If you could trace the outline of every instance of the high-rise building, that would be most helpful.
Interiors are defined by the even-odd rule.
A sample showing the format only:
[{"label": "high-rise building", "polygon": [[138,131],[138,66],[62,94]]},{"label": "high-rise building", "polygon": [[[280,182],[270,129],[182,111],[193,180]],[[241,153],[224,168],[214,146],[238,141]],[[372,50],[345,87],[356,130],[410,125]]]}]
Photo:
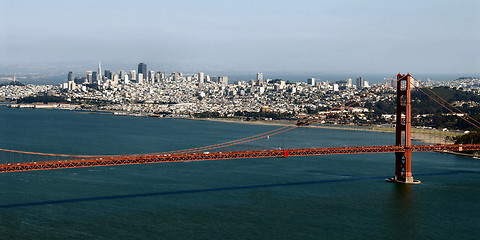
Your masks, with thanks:
[{"label": "high-rise building", "polygon": [[97,72],[93,71],[95,72],[92,72],[92,83],[98,83],[98,76]]},{"label": "high-rise building", "polygon": [[362,77],[358,77],[356,80],[356,84],[357,88],[358,88],[360,89],[365,87],[364,82],[364,78]]},{"label": "high-rise building", "polygon": [[70,71],[68,74],[68,81],[74,81],[75,78],[74,73],[75,72]]},{"label": "high-rise building", "polygon": [[204,77],[205,79],[204,74],[204,72],[199,72],[198,75],[198,79],[199,83],[204,83]]},{"label": "high-rise building", "polygon": [[129,77],[131,81],[136,81],[137,77],[136,75],[137,75],[136,71],[135,70],[131,70],[130,73]]},{"label": "high-rise building", "polygon": [[315,78],[308,78],[307,80],[307,84],[314,86],[315,84]]},{"label": "high-rise building", "polygon": [[75,90],[76,89],[76,85],[74,81],[69,81],[67,84],[69,92],[70,91]]},{"label": "high-rise building", "polygon": [[157,73],[159,73],[159,82],[161,79],[161,81],[165,80],[165,72],[158,71]]},{"label": "high-rise building", "polygon": [[263,79],[263,73],[257,73],[257,82],[259,86],[263,86],[263,82],[264,84]]},{"label": "high-rise building", "polygon": [[138,66],[138,74],[140,74],[141,73],[145,79],[148,75],[147,70],[147,65],[144,63],[139,63]]},{"label": "high-rise building", "polygon": [[339,90],[339,84],[335,83],[333,85],[333,91],[338,92]]},{"label": "high-rise building", "polygon": [[257,81],[263,81],[263,73],[257,73]]},{"label": "high-rise building", "polygon": [[156,79],[155,76],[155,71],[149,71],[149,72],[148,76],[149,74],[148,80],[149,78],[149,83],[154,84]]},{"label": "high-rise building", "polygon": [[125,80],[125,76],[126,74],[124,70],[123,69],[119,71],[119,78],[122,82],[123,81]]},{"label": "high-rise building", "polygon": [[112,74],[111,70],[105,70],[104,73],[104,77],[107,79],[112,79]]},{"label": "high-rise building", "polygon": [[352,87],[352,79],[350,78],[347,79],[347,85],[346,83],[347,87]]},{"label": "high-rise building", "polygon": [[113,73],[112,72],[111,79],[112,81],[114,86],[118,84],[119,82],[119,76],[117,74]]},{"label": "high-rise building", "polygon": [[228,77],[226,76],[219,76],[218,79],[218,83],[223,86],[227,86],[228,84]]},{"label": "high-rise building", "polygon": [[86,83],[92,83],[93,81],[93,72],[91,71],[86,71]]},{"label": "high-rise building", "polygon": [[142,84],[144,83],[144,75],[142,73],[138,73],[137,83]]},{"label": "high-rise building", "polygon": [[98,72],[97,73],[97,77],[96,79],[99,84],[100,84],[103,79],[102,76],[101,64],[99,60]]}]

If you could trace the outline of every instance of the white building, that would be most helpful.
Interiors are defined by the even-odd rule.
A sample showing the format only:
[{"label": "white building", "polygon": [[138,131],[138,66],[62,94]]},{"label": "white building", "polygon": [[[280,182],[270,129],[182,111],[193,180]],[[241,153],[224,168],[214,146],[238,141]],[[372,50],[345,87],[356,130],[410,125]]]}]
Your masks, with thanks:
[{"label": "white building", "polygon": [[352,80],[353,79],[349,78],[348,77],[346,86],[350,88],[351,86],[352,88]]},{"label": "white building", "polygon": [[130,79],[131,80],[135,81],[137,79],[136,76],[136,70],[131,70],[130,73],[130,77],[129,75]]},{"label": "white building", "polygon": [[93,83],[93,72],[91,71],[86,71],[86,82],[89,83]]},{"label": "white building", "polygon": [[199,83],[204,83],[205,78],[205,74],[203,72],[199,72],[198,75],[198,79]]},{"label": "white building", "polygon": [[336,83],[334,83],[333,86],[333,91],[338,92],[339,90],[339,85]]},{"label": "white building", "polygon": [[140,73],[138,74],[137,83],[141,84],[144,84],[144,77],[142,73]]},{"label": "white building", "polygon": [[226,76],[219,76],[218,78],[218,82],[220,85],[227,86],[228,84],[228,77]]},{"label": "white building", "polygon": [[315,86],[315,78],[308,78],[307,80],[307,84],[314,86]]}]

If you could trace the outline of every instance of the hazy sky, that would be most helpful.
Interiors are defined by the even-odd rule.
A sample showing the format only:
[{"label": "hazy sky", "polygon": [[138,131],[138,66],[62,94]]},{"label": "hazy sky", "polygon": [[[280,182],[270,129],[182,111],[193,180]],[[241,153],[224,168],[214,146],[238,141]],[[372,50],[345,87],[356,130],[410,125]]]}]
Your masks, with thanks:
[{"label": "hazy sky", "polygon": [[101,60],[103,65],[122,66],[126,69],[135,69],[137,62],[145,61],[151,69],[173,71],[257,72],[362,73],[414,72],[423,73],[480,73],[480,0],[406,0],[400,1],[370,0],[297,0],[293,1],[271,0],[243,0],[239,1],[217,0],[104,1],[98,0],[67,1],[63,0],[0,0],[0,65],[6,66],[19,65],[54,65],[60,68],[79,67],[94,69],[97,61]]}]

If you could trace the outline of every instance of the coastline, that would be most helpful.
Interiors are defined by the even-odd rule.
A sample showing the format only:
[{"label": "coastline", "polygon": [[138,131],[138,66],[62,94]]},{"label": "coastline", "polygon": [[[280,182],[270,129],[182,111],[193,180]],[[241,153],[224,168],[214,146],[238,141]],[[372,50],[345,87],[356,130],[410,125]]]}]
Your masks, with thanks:
[{"label": "coastline", "polygon": [[[178,117],[161,117],[153,116],[153,114],[141,113],[135,113],[114,111],[102,110],[93,110],[69,108],[61,108],[58,107],[54,108],[42,108],[45,109],[51,109],[75,111],[82,114],[102,114],[120,116],[151,117],[158,118],[181,119],[200,121],[222,122],[227,123],[252,124],[255,125],[285,126],[294,126],[297,121],[287,120],[257,120],[245,121],[241,119],[229,118],[200,118]],[[457,136],[461,135],[464,133],[452,132],[444,132],[439,130],[427,129],[420,129],[412,128],[412,139],[427,144],[454,144],[454,141],[450,140],[446,140],[446,137]],[[339,125],[325,125],[313,124],[315,125],[301,126],[305,128],[313,128],[334,129],[341,130],[362,131],[377,132],[394,133],[395,129],[392,127],[370,126]],[[451,153],[458,155],[474,157],[478,155],[472,154],[458,153]]]},{"label": "coastline", "polygon": [[[452,144],[455,142],[450,140],[446,140],[445,137],[450,136],[455,136],[462,135],[462,133],[446,132],[441,131],[437,130],[423,129],[412,129],[412,139],[418,141],[428,144]],[[246,124],[263,125],[282,126],[295,125],[296,121],[280,120],[275,120],[267,121],[263,120],[251,121],[243,121],[239,119],[229,119],[207,118],[188,118],[189,120],[206,121],[221,122]],[[304,127],[345,130],[358,131],[382,132],[389,133],[394,133],[395,131],[394,127],[384,128],[376,126],[353,126],[337,125],[339,126],[331,125],[311,125],[309,126],[304,126]]]}]

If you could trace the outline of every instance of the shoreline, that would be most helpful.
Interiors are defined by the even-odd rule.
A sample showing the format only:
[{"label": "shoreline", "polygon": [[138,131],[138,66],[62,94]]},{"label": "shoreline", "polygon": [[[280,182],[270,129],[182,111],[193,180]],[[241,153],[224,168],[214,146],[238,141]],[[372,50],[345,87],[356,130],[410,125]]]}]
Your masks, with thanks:
[{"label": "shoreline", "polygon": [[[453,144],[454,142],[450,140],[449,141],[445,140],[445,136],[446,136],[461,135],[457,133],[452,133],[441,135],[442,131],[436,130],[423,130],[419,133],[417,129],[412,129],[412,140],[419,141],[428,144]],[[276,120],[270,121],[247,121],[228,119],[199,118],[189,118],[188,120],[206,121],[244,124],[261,125],[282,126],[295,125],[294,121],[283,120],[275,121]],[[303,126],[306,127],[328,129],[345,130],[358,131],[379,132],[390,133],[394,134],[396,129],[392,128],[383,128],[376,126],[357,126],[337,125],[339,126],[331,125],[311,125],[309,126]]]},{"label": "shoreline", "polygon": [[[42,108],[45,109],[64,110],[73,111],[83,114],[99,114],[121,116],[146,117],[164,119],[180,119],[200,121],[246,124],[276,126],[295,126],[296,121],[288,120],[260,120],[244,121],[243,119],[227,118],[200,118],[178,117],[160,117],[152,116],[155,114],[139,113],[134,113],[118,111],[87,110],[83,109],[61,108]],[[463,133],[453,132],[444,132],[439,130],[427,129],[420,129],[412,128],[412,140],[418,141],[427,144],[453,144],[454,141],[444,139],[447,137],[463,135]],[[301,126],[307,128],[316,128],[342,130],[376,132],[390,133],[394,134],[396,130],[392,127],[370,126],[340,125],[318,125]],[[451,153],[453,154],[472,157],[478,157],[474,154],[456,153]]]},{"label": "shoreline", "polygon": [[[100,114],[120,116],[149,117],[164,119],[181,119],[201,121],[221,122],[230,123],[277,126],[284,126],[295,125],[296,121],[288,120],[259,120],[245,121],[241,119],[229,118],[205,118],[177,117],[160,117],[152,116],[155,114],[141,113],[133,113],[120,111],[98,110],[68,108],[56,106],[56,107],[47,108],[41,107],[32,109],[44,109],[65,110],[74,111],[85,114]],[[419,129],[412,128],[412,140],[419,141],[428,144],[452,144],[455,142],[445,140],[445,136],[457,136],[463,134],[450,132],[444,132],[437,130],[422,129],[419,133]],[[344,125],[317,125],[302,126],[306,127],[342,130],[361,131],[395,133],[395,128],[387,128],[378,126],[366,126]],[[445,133],[444,136],[440,134]],[[7,105],[7,107],[12,107]]]}]

